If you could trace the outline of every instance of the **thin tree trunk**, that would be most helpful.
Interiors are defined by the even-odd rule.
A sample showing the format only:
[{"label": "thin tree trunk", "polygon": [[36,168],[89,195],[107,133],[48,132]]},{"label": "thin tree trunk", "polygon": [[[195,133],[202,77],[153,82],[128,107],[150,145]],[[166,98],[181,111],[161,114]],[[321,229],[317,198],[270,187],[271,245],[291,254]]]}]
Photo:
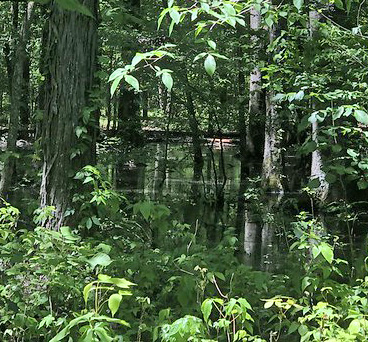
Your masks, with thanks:
[{"label": "thin tree trunk", "polygon": [[27,58],[26,46],[30,35],[30,27],[33,17],[34,2],[28,2],[21,30],[18,36],[16,50],[15,48],[13,59],[11,65],[11,77],[10,100],[11,104],[8,135],[7,140],[7,151],[8,155],[4,163],[0,184],[0,195],[5,197],[9,190],[15,170],[16,152],[16,143],[18,136],[20,120],[20,115],[22,96],[22,90],[25,62]]},{"label": "thin tree trunk", "polygon": [[245,74],[243,68],[243,63],[242,58],[243,54],[241,46],[239,47],[237,53],[239,62],[238,67],[238,128],[240,139],[240,149],[241,171],[241,182],[244,182],[248,174],[248,169],[246,165],[247,160],[246,156],[247,148],[246,140],[247,134],[247,127],[245,119],[246,104],[245,93]]},{"label": "thin tree trunk", "polygon": [[255,122],[257,118],[259,118],[262,106],[262,98],[261,94],[262,78],[260,69],[258,65],[259,61],[259,57],[260,47],[261,41],[258,36],[261,28],[261,13],[252,7],[250,11],[250,27],[253,32],[251,37],[253,52],[253,58],[256,64],[250,74],[249,95],[249,109],[247,130],[246,139],[247,150],[251,155],[255,155],[255,147],[254,136]]},{"label": "thin tree trunk", "polygon": [[[273,100],[275,93],[274,91],[270,86],[266,93],[266,112],[265,133],[264,152],[263,156],[262,175],[263,186],[267,189],[274,192],[283,192],[281,177],[282,164],[281,161],[281,147],[280,124],[281,124],[279,114]],[[276,37],[276,30],[274,24],[269,30],[269,40],[271,45]]]},{"label": "thin tree trunk", "polygon": [[24,63],[23,68],[23,75],[21,84],[21,88],[22,98],[20,104],[20,127],[19,138],[26,139],[28,138],[28,134],[30,119],[30,58],[27,53],[23,62]]},{"label": "thin tree trunk", "polygon": [[[47,54],[48,71],[45,104],[46,102],[42,131],[43,157],[43,169],[40,193],[41,197],[41,206],[55,206],[54,217],[46,222],[45,225],[54,229],[58,229],[67,222],[66,214],[72,203],[72,178],[77,170],[91,162],[95,140],[82,137],[78,139],[76,133],[77,127],[84,125],[82,118],[83,109],[89,104],[88,96],[94,83],[94,72],[96,68],[97,38],[97,20],[75,12],[63,10],[55,4],[52,4],[49,22],[49,36]],[[98,0],[84,0],[83,4],[88,7],[93,15],[97,18],[98,6]]]},{"label": "thin tree trunk", "polygon": [[[319,126],[317,121],[312,124],[311,135],[312,139],[317,145],[317,149],[312,152],[311,169],[311,173],[310,175],[311,179],[319,179],[319,185],[316,191],[317,198],[322,202],[325,201],[328,195],[329,188],[329,184],[326,180],[326,175],[323,169],[323,161],[322,157],[321,152],[318,148],[318,134]],[[314,39],[318,31],[319,23],[321,16],[319,12],[315,10],[310,10],[309,14],[310,36],[311,39]],[[312,102],[312,109],[315,109],[315,103]]]},{"label": "thin tree trunk", "polygon": [[188,113],[188,117],[191,135],[192,141],[193,150],[194,158],[194,164],[202,167],[204,162],[203,161],[201,142],[200,135],[201,137],[200,131],[196,117],[196,113],[191,92],[189,88],[189,84],[186,84],[185,92],[186,100],[186,106]]}]

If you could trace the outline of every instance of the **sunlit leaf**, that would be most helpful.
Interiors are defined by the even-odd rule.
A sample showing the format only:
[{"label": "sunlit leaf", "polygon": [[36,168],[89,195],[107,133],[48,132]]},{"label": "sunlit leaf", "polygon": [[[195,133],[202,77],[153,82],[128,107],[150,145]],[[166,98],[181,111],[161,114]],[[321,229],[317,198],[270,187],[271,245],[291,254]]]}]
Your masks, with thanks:
[{"label": "sunlit leaf", "polygon": [[108,302],[108,306],[111,312],[111,313],[113,317],[118,310],[119,309],[122,298],[122,295],[115,293],[110,296]]},{"label": "sunlit leaf", "polygon": [[214,57],[210,54],[209,54],[205,60],[204,62],[204,66],[207,73],[211,76],[213,75],[216,69],[216,61]]}]

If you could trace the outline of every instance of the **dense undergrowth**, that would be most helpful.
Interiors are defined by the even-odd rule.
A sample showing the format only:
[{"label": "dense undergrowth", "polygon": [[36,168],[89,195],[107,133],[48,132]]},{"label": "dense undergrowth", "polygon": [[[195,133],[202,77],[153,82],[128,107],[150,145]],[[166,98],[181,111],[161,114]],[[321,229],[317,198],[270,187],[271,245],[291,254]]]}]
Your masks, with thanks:
[{"label": "dense undergrowth", "polygon": [[25,228],[18,226],[19,211],[4,200],[0,213],[0,278],[0,340],[8,341],[202,341],[367,341],[367,313],[368,277],[357,279],[350,264],[336,256],[335,247],[337,239],[321,233],[324,229],[318,221],[304,212],[297,216],[289,235],[290,251],[286,256],[283,272],[272,273],[257,271],[245,266],[238,257],[239,242],[232,227],[227,229],[218,245],[210,248],[189,225],[172,220],[169,209],[164,205],[143,201],[133,204],[111,189],[98,170],[91,167],[86,167],[76,175],[76,181],[87,184],[88,191],[74,198],[78,212],[73,212],[74,224],[56,231],[41,226],[52,213],[54,208],[37,209],[34,216],[34,223]]}]

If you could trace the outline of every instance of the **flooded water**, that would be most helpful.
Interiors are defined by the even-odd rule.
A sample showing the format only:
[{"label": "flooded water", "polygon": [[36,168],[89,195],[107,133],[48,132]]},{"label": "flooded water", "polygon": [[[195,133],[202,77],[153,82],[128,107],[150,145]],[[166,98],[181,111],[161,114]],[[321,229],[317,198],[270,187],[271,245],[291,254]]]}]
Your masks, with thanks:
[{"label": "flooded water", "polygon": [[[209,245],[217,245],[229,228],[235,230],[240,246],[239,257],[247,264],[257,269],[268,271],[274,271],[283,267],[285,253],[288,253],[288,232],[290,232],[290,222],[295,221],[295,215],[303,210],[310,211],[310,199],[298,193],[279,195],[275,194],[259,197],[260,183],[241,183],[241,168],[237,144],[229,141],[208,140],[202,147],[204,160],[203,167],[194,166],[190,143],[171,143],[166,146],[164,143],[150,143],[142,147],[124,153],[106,148],[107,153],[100,152],[101,162],[107,166],[110,181],[116,189],[122,191],[127,198],[132,201],[144,199],[159,202],[170,207],[173,219],[190,224],[194,227],[198,224],[202,230],[202,236]],[[340,231],[342,246],[340,252],[345,259],[355,258],[366,244],[365,235],[352,239],[347,236],[345,228]],[[324,218],[327,222],[326,226],[333,228],[332,234],[336,234],[337,223],[335,214]],[[256,177],[258,166],[254,168]],[[295,169],[291,176],[295,178]],[[352,241],[354,245],[353,252],[351,246]]]},{"label": "flooded water", "polygon": [[142,148],[134,149],[127,153],[115,153],[101,154],[103,163],[108,166],[108,172],[110,181],[116,189],[121,190],[127,198],[133,201],[143,199],[155,201],[165,204],[170,208],[174,219],[190,224],[194,227],[198,223],[203,229],[205,237],[209,244],[214,245],[222,239],[228,228],[235,230],[238,238],[243,246],[240,255],[244,262],[258,269],[268,270],[277,266],[279,250],[283,248],[284,243],[276,239],[276,227],[279,223],[272,213],[273,202],[278,202],[277,196],[271,195],[266,207],[261,205],[263,214],[264,210],[268,216],[266,222],[259,212],[255,213],[254,205],[248,205],[246,199],[253,200],[257,194],[255,189],[241,187],[241,165],[238,157],[239,149],[236,143],[209,140],[203,146],[202,150],[204,161],[203,167],[195,172],[190,143],[171,143],[167,147],[162,143],[150,143]]}]

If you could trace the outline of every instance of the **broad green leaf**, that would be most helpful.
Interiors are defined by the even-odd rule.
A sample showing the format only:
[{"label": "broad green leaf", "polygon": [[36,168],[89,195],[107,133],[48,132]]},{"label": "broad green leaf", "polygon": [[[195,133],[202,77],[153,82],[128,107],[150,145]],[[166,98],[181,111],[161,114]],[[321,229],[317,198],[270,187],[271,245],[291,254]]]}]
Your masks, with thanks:
[{"label": "broad green leaf", "polygon": [[125,75],[124,77],[125,81],[129,84],[137,91],[139,91],[139,82],[134,76],[130,75]]},{"label": "broad green leaf", "polygon": [[95,332],[98,336],[100,340],[100,342],[112,342],[113,340],[113,338],[109,336],[106,330],[102,327],[95,327],[94,330]]},{"label": "broad green leaf", "polygon": [[208,43],[209,47],[211,47],[211,49],[216,50],[216,48],[217,46],[215,42],[211,40],[210,40],[206,43]]},{"label": "broad green leaf", "polygon": [[308,327],[304,325],[300,325],[298,329],[298,332],[301,336],[305,336],[303,335],[307,334],[308,331]]},{"label": "broad green leaf", "polygon": [[210,54],[209,54],[205,60],[204,62],[204,66],[207,73],[212,77],[216,69],[216,62],[214,57]]},{"label": "broad green leaf", "polygon": [[267,18],[266,16],[265,22],[268,27],[272,27],[273,23],[274,25],[274,21],[272,17],[273,16],[268,16]]},{"label": "broad green leaf", "polygon": [[111,313],[113,317],[117,311],[118,310],[122,299],[122,295],[115,293],[110,296],[108,300],[108,306],[111,312]]},{"label": "broad green leaf", "polygon": [[298,329],[300,325],[299,323],[294,321],[294,322],[291,323],[288,329],[288,333],[287,334],[289,335],[293,333],[297,330],[298,330]]},{"label": "broad green leaf", "polygon": [[131,287],[129,286],[137,285],[123,278],[113,278],[107,275],[101,274],[98,275],[98,280],[102,282],[113,284],[114,284],[119,287],[125,289]]},{"label": "broad green leaf", "polygon": [[201,53],[196,56],[195,57],[193,61],[194,62],[195,62],[200,59],[204,57],[205,55],[206,57],[206,53]]},{"label": "broad green leaf", "polygon": [[175,24],[179,24],[180,22],[181,15],[180,14],[176,9],[171,9],[169,13],[170,16],[175,23]]},{"label": "broad green leaf", "polygon": [[299,10],[301,9],[304,3],[304,0],[293,0],[293,3],[295,7]]},{"label": "broad green leaf", "polygon": [[142,61],[142,60],[144,56],[142,54],[138,53],[137,53],[132,60],[131,65],[135,66]]},{"label": "broad green leaf", "polygon": [[115,70],[110,76],[108,80],[108,82],[110,82],[117,78],[118,76],[122,76],[124,74],[125,70],[126,69],[120,68],[119,68]]},{"label": "broad green leaf", "polygon": [[208,322],[209,317],[211,313],[212,309],[213,302],[212,299],[207,299],[202,303],[201,308],[201,309],[204,319],[205,322]]},{"label": "broad green leaf", "polygon": [[110,91],[111,95],[111,97],[115,94],[116,90],[119,85],[121,81],[124,77],[124,75],[119,75],[121,76],[116,77],[112,83]]},{"label": "broad green leaf", "polygon": [[365,111],[361,110],[355,110],[354,112],[354,116],[358,122],[359,122],[365,125],[368,125],[368,115]]},{"label": "broad green leaf", "polygon": [[243,307],[249,310],[252,310],[252,308],[249,302],[244,298],[239,298],[238,301],[242,307]]},{"label": "broad green leaf", "polygon": [[321,184],[319,179],[317,178],[313,178],[315,179],[310,180],[307,186],[312,189],[318,188],[320,185]]},{"label": "broad green leaf", "polygon": [[320,250],[323,256],[327,262],[331,264],[333,260],[334,256],[333,250],[331,246],[330,246],[326,243],[322,242],[320,246]]},{"label": "broad green leaf", "polygon": [[97,265],[105,267],[111,264],[112,260],[111,260],[110,256],[104,253],[98,253],[90,259],[89,258],[88,262],[92,267],[93,270]]},{"label": "broad green leaf", "polygon": [[274,302],[273,300],[267,300],[264,305],[264,308],[267,309],[273,306]]},{"label": "broad green leaf", "polygon": [[94,285],[95,282],[92,282],[88,284],[84,287],[83,292],[83,297],[86,304],[88,300],[89,293]]},{"label": "broad green leaf", "polygon": [[75,241],[79,240],[79,238],[72,233],[70,227],[66,226],[62,226],[64,227],[60,227],[60,232],[63,237],[68,240]]},{"label": "broad green leaf", "polygon": [[122,288],[126,289],[131,287],[132,286],[136,285],[136,284],[129,281],[123,278],[112,278],[111,277],[110,282],[120,288]]},{"label": "broad green leaf", "polygon": [[316,259],[321,252],[319,248],[317,247],[319,246],[313,246],[312,251],[313,258]]},{"label": "broad green leaf", "polygon": [[354,335],[358,334],[360,331],[360,329],[361,325],[359,320],[357,319],[355,319],[350,323],[348,328],[349,332],[350,333]]},{"label": "broad green leaf", "polygon": [[162,76],[162,81],[168,90],[170,92],[171,92],[173,85],[173,79],[170,73],[163,73]]}]

